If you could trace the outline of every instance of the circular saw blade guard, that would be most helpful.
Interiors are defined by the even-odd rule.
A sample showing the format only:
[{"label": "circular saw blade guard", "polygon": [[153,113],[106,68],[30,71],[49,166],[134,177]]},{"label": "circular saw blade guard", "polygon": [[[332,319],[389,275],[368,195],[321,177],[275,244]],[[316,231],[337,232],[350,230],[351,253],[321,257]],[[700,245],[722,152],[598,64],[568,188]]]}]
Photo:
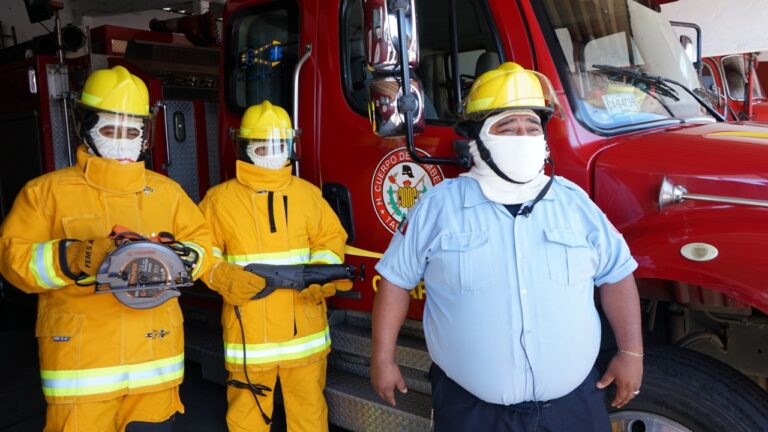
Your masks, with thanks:
[{"label": "circular saw blade guard", "polygon": [[102,262],[96,277],[96,293],[111,293],[122,303],[132,308],[139,309],[146,309],[155,307],[171,299],[180,295],[178,288],[192,285],[193,281],[189,271],[177,254],[170,248],[162,244],[146,241],[139,241],[125,244],[117,248]]}]

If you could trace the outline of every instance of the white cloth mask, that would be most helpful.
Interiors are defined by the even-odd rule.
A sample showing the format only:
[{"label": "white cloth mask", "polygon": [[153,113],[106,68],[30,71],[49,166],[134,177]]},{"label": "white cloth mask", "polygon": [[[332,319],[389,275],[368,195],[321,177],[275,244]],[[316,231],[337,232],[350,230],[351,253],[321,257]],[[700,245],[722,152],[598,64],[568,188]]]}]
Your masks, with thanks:
[{"label": "white cloth mask", "polygon": [[549,178],[543,171],[548,152],[546,141],[543,135],[530,136],[524,135],[494,135],[489,133],[490,127],[497,121],[509,114],[500,114],[486,120],[479,135],[481,139],[489,151],[493,160],[499,169],[511,179],[523,183],[517,184],[506,181],[497,175],[481,158],[475,141],[470,141],[470,152],[473,158],[473,165],[469,172],[461,174],[476,179],[480,184],[482,192],[489,200],[503,204],[520,204],[534,199],[546,184]]},{"label": "white cloth mask", "polygon": [[262,144],[254,143],[249,143],[246,148],[246,154],[253,164],[260,167],[268,169],[279,169],[285,166],[288,159],[288,146],[283,146],[283,151],[278,153],[263,155],[264,156],[256,154],[256,148],[262,146]]},{"label": "white cloth mask", "polygon": [[[108,114],[99,113],[97,122],[88,132],[93,144],[101,157],[112,159],[125,163],[137,161],[143,149],[144,143],[144,123],[126,118],[118,120],[113,116]],[[127,138],[113,138],[102,135],[101,128],[110,126],[120,128],[136,128],[139,132],[137,137],[131,139]],[[94,154],[93,149],[89,149],[90,153]]]}]

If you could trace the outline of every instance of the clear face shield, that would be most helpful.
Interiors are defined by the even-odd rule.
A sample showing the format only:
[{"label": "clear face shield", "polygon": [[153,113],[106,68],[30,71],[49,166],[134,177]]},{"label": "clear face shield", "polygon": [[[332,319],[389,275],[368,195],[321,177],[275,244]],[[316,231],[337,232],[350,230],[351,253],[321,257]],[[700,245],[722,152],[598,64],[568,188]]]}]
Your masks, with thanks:
[{"label": "clear face shield", "polygon": [[243,160],[249,161],[257,166],[269,169],[279,169],[285,166],[289,159],[295,158],[295,129],[271,128],[250,128],[252,129],[241,128],[234,139]]},{"label": "clear face shield", "polygon": [[487,73],[479,77],[473,84],[472,89],[463,102],[463,115],[465,120],[482,122],[491,116],[510,110],[533,111],[542,117],[545,121],[552,117],[563,118],[562,108],[559,103],[557,96],[548,78],[537,72],[523,69],[512,71],[504,71],[494,74]]},{"label": "clear face shield", "polygon": [[152,128],[153,120],[151,116],[141,116],[97,110],[88,107],[80,104],[76,109],[75,119],[80,140],[85,142],[89,148],[90,153],[106,158],[115,160],[125,163],[138,161],[142,159],[144,151],[149,147],[149,139],[152,135]]}]

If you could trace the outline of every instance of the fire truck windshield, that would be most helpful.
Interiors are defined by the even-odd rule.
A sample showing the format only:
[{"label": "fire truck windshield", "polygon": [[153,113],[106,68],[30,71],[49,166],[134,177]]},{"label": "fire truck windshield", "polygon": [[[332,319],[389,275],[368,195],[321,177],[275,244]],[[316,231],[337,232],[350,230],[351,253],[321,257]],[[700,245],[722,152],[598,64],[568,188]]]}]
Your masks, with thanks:
[{"label": "fire truck windshield", "polygon": [[[565,64],[560,67],[563,81],[569,85],[571,102],[591,128],[604,133],[620,132],[628,127],[656,126],[661,122],[714,121],[700,100],[685,89],[698,89],[702,87],[699,78],[677,39],[669,23],[661,14],[652,0],[544,0],[546,17],[554,30],[555,40],[551,49],[562,53]],[[665,78],[667,82],[645,79],[650,76]]]}]

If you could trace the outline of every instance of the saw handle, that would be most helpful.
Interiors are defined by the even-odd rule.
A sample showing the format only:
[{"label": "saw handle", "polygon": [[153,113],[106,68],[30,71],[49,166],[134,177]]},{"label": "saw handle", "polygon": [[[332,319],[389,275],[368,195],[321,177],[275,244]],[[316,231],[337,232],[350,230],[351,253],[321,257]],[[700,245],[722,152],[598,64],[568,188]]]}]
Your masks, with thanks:
[{"label": "saw handle", "polygon": [[337,264],[318,264],[278,265],[260,264],[255,263],[244,266],[245,270],[263,277],[266,281],[266,287],[251,299],[259,299],[265,297],[278,289],[295,289],[300,291],[312,284],[324,284],[335,280],[346,279],[353,281],[357,278],[364,280],[364,264],[360,264],[359,269],[353,265]]},{"label": "saw handle", "polygon": [[174,235],[168,232],[151,233],[153,234],[148,237],[140,234],[121,225],[113,225],[113,228],[108,237],[115,239],[118,244],[133,241],[149,241],[164,244],[172,244],[177,242]]},{"label": "saw handle", "polygon": [[113,227],[109,237],[114,239],[117,246],[119,246],[134,242],[148,241],[161,244],[166,246],[173,250],[182,260],[186,267],[191,270],[196,264],[199,257],[198,252],[177,240],[173,234],[165,231],[154,233],[150,236],[145,236],[120,225],[115,224]]}]

